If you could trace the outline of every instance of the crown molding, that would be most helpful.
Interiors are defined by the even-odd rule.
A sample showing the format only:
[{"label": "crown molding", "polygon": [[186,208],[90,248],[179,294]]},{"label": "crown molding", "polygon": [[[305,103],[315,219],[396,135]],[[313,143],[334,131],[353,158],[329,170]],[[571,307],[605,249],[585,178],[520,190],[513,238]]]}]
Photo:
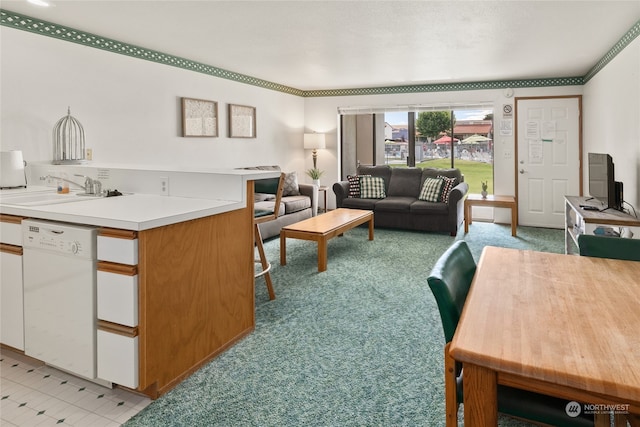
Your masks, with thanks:
[{"label": "crown molding", "polygon": [[300,96],[304,96],[304,91],[291,87],[242,74],[183,58],[144,48],[71,28],[8,11],[0,8],[0,25],[75,43],[111,52],[141,59],[234,81],[290,94]]},{"label": "crown molding", "polygon": [[601,70],[616,56],[636,38],[640,35],[640,19],[632,27],[596,64],[584,77],[584,83],[587,82]]},{"label": "crown molding", "polygon": [[514,88],[537,87],[583,85],[583,77],[564,77],[562,78],[552,78],[520,80],[490,81],[450,83],[411,85],[345,89],[336,89],[312,90],[303,92],[305,97],[317,97],[367,95],[431,92],[463,91]]},{"label": "crown molding", "polygon": [[115,53],[196,72],[212,76],[302,97],[328,97],[370,95],[412,93],[481,90],[494,89],[542,87],[583,85],[597,73],[640,34],[640,20],[635,24],[614,46],[585,76],[498,81],[488,81],[408,85],[378,87],[310,90],[303,90],[223,69],[202,63],[133,45],[20,14],[0,8],[0,25],[83,45]]}]

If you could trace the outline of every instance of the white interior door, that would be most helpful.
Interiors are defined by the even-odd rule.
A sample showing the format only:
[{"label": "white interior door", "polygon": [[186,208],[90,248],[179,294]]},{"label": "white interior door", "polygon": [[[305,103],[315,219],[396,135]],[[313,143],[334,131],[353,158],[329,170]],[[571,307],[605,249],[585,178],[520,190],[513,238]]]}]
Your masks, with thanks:
[{"label": "white interior door", "polygon": [[520,225],[554,228],[564,228],[564,195],[579,195],[580,187],[580,97],[568,97],[566,98],[540,98],[516,99],[517,129],[516,127],[517,147],[518,212]]}]

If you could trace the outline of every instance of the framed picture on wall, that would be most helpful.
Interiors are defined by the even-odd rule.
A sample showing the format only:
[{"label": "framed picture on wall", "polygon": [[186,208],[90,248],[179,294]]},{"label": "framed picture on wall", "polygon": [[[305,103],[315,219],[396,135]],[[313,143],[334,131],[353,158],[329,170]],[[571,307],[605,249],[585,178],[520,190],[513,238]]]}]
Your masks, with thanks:
[{"label": "framed picture on wall", "polygon": [[256,138],[256,107],[230,104],[228,106],[229,138]]},{"label": "framed picture on wall", "polygon": [[217,102],[199,99],[188,98],[182,97],[182,137],[218,137],[218,121]]}]

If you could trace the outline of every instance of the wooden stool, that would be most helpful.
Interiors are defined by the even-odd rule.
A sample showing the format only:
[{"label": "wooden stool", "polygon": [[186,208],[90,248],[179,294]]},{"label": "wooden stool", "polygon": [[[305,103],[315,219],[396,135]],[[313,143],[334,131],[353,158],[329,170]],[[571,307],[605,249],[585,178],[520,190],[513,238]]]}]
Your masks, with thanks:
[{"label": "wooden stool", "polygon": [[259,224],[273,220],[278,217],[283,190],[285,173],[281,173],[279,178],[258,180],[254,184],[254,191],[266,194],[274,194],[275,196],[273,209],[265,210],[255,210],[253,222],[255,243],[258,249],[259,257],[255,262],[261,264],[261,271],[254,272],[254,279],[264,275],[268,291],[270,300],[276,299],[270,274],[271,265],[266,258],[263,242],[259,228]]}]

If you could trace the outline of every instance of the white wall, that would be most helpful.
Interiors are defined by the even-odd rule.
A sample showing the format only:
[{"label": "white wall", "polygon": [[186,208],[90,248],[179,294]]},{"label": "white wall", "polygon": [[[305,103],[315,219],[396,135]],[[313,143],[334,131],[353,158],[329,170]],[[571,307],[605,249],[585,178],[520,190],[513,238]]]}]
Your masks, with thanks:
[{"label": "white wall", "polygon": [[[586,166],[586,157],[588,152],[599,152],[611,154],[615,165],[615,177],[617,181],[622,181],[624,186],[624,200],[634,206],[637,211],[640,207],[640,37],[636,39],[620,53],[585,85],[584,90],[583,111],[584,153],[583,162]],[[584,178],[585,193],[588,189],[588,175],[585,171]]]},{"label": "white wall", "polygon": [[[498,128],[503,104],[514,103],[513,98],[505,98],[503,89],[487,90],[339,97],[303,98],[91,48],[6,27],[0,27],[0,85],[2,101],[0,105],[0,142],[2,150],[21,149],[27,162],[52,159],[51,132],[57,120],[65,115],[67,106],[71,106],[73,115],[83,124],[87,135],[87,147],[92,148],[95,162],[194,167],[238,167],[261,164],[280,164],[284,170],[302,172],[312,166],[311,151],[302,149],[302,135],[306,130],[326,133],[327,149],[318,151],[318,166],[327,172],[322,179],[323,185],[330,185],[339,178],[338,149],[338,106],[391,106],[396,105],[489,102],[494,103],[494,116]],[[611,153],[616,163],[616,177],[625,183],[625,200],[637,206],[640,197],[638,168],[640,164],[640,38],[631,44],[585,86],[515,89],[515,96],[579,95],[583,93],[585,151],[606,151]],[[219,138],[181,138],[180,96],[218,101]],[[514,194],[514,146],[513,136],[502,138],[496,130],[495,145],[495,193]],[[257,139],[226,138],[227,102],[257,107]],[[333,192],[329,189],[329,206],[335,206]],[[305,175],[300,181],[311,182]]]},{"label": "white wall", "polygon": [[[86,135],[86,148],[93,148],[93,160],[97,162],[195,167],[229,168],[265,164],[278,164],[286,171],[304,171],[302,140],[304,129],[304,109],[303,98],[108,52],[7,27],[0,27],[1,53],[1,122],[0,141],[2,150],[21,149],[27,162],[52,160],[52,131],[56,122],[65,115],[70,105],[72,115],[83,124]],[[218,101],[219,138],[181,138],[181,96]],[[255,106],[257,110],[257,139],[227,138],[227,103]]]},{"label": "white wall", "polygon": [[[495,132],[494,159],[494,193],[499,194],[515,194],[515,168],[514,147],[515,135],[507,136],[500,136],[500,122],[502,118],[502,105],[509,104],[515,105],[514,97],[578,95],[582,94],[582,86],[568,86],[564,87],[534,88],[515,89],[513,98],[505,98],[503,89],[448,92],[421,93],[340,97],[305,98],[305,121],[307,128],[326,133],[327,149],[318,151],[318,164],[327,171],[321,180],[325,183],[332,183],[338,181],[340,167],[338,163],[338,107],[374,106],[379,107],[390,107],[399,105],[422,104],[472,103],[489,102],[494,105]],[[510,222],[510,214],[506,210],[496,214],[496,220],[502,222]],[[333,192],[329,190],[329,206],[335,208],[335,199]]]}]

